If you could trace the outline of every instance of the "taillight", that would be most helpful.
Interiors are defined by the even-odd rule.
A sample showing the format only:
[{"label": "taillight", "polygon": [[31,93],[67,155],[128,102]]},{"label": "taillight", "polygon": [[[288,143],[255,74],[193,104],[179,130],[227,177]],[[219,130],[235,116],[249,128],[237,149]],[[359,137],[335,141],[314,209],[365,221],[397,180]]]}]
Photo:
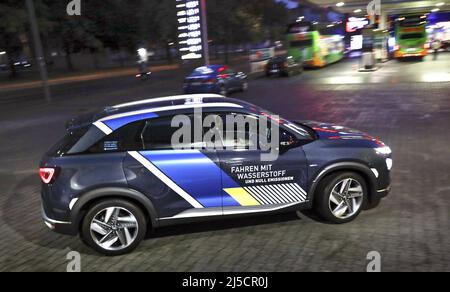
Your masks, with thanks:
[{"label": "taillight", "polygon": [[40,168],[39,171],[40,178],[43,183],[48,184],[52,183],[56,179],[57,173],[57,168]]}]

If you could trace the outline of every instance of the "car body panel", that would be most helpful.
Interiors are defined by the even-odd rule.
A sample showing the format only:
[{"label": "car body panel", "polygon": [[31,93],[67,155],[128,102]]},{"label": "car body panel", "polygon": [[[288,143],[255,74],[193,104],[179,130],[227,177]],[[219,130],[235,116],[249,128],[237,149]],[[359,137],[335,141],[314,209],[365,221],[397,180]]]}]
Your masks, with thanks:
[{"label": "car body panel", "polygon": [[[292,122],[278,118],[258,106],[234,99],[215,96],[203,97],[196,95],[142,101],[111,107],[91,116],[72,120],[68,125],[68,133],[85,128],[85,134],[73,143],[73,147],[64,151],[51,151],[43,157],[40,167],[54,167],[58,169],[57,179],[49,184],[42,184],[42,198],[45,221],[51,225],[59,232],[70,234],[76,233],[85,208],[94,200],[114,196],[129,198],[147,210],[154,226],[165,225],[215,217],[276,212],[286,210],[311,208],[315,189],[322,178],[335,171],[356,171],[366,178],[372,195],[386,196],[390,188],[390,170],[387,165],[387,159],[393,159],[390,153],[381,154],[376,151],[378,147],[386,147],[381,141],[363,132],[331,124],[308,121]],[[101,137],[108,137],[126,126],[142,120],[149,121],[175,116],[181,114],[192,115],[196,108],[202,108],[205,113],[225,114],[238,113],[271,119],[280,126],[281,133],[295,139],[296,143],[281,149],[277,160],[266,162],[261,160],[262,150],[219,149],[213,150],[137,150],[127,151],[105,146],[104,153],[89,153],[90,144],[105,140]]]}]

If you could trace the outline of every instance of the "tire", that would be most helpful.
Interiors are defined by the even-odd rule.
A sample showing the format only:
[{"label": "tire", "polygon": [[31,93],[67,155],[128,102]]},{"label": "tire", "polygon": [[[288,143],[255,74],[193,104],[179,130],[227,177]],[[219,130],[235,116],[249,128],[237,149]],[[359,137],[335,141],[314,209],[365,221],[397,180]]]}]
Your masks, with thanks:
[{"label": "tire", "polygon": [[[319,184],[315,196],[315,201],[314,206],[315,210],[322,218],[331,223],[338,224],[347,223],[354,220],[360,213],[363,209],[367,200],[368,192],[367,184],[363,177],[353,172],[339,172],[325,177]],[[346,192],[348,184],[342,189],[344,183],[350,182],[350,192]],[[353,196],[356,198],[349,198],[347,195]],[[332,191],[334,195],[332,198]]]},{"label": "tire", "polygon": [[[134,250],[145,237],[147,230],[147,222],[146,217],[141,209],[131,202],[119,199],[109,199],[97,203],[90,208],[87,213],[82,222],[81,235],[83,241],[96,251],[107,256],[116,256],[126,254]],[[121,222],[116,220],[118,218],[128,219]],[[130,227],[123,227],[127,225]],[[107,221],[107,215],[109,218]]]}]

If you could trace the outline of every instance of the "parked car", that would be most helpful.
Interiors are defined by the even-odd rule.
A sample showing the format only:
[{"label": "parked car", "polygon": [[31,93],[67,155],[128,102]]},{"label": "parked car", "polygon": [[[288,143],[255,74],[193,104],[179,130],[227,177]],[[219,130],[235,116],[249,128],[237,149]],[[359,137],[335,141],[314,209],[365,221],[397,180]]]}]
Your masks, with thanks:
[{"label": "parked car", "polygon": [[303,64],[299,63],[289,56],[277,56],[272,58],[271,58],[266,66],[266,76],[269,77],[276,75],[277,76],[285,76],[289,77],[297,74],[301,74],[303,71]]},{"label": "parked car", "polygon": [[[54,231],[74,236],[80,233],[83,241],[97,251],[106,255],[119,255],[129,252],[138,246],[150,228],[222,218],[268,213],[314,209],[327,221],[337,224],[349,222],[357,217],[364,208],[377,205],[381,198],[387,196],[390,190],[390,174],[393,164],[390,148],[379,140],[359,131],[335,125],[308,121],[293,122],[274,116],[264,109],[240,100],[213,95],[204,94],[158,98],[109,107],[93,116],[84,116],[69,122],[66,136],[44,155],[40,164],[43,216],[45,224]],[[181,130],[173,125],[173,118],[183,115],[191,122],[198,107],[206,114],[223,119],[242,117],[250,121],[267,124],[268,120],[279,129],[279,140],[274,143],[280,154],[274,161],[267,162],[260,157],[268,152],[259,146],[272,136],[273,128],[236,127],[227,123],[219,140],[225,148],[211,150],[193,139],[184,143],[183,149],[173,148],[172,137]],[[248,149],[255,137],[255,149]],[[216,125],[211,125],[211,130],[216,130]]]},{"label": "parked car", "polygon": [[247,75],[242,72],[236,72],[224,65],[213,65],[196,68],[188,77],[185,78],[184,85],[184,91],[186,94],[205,93],[217,93],[226,96],[231,92],[244,91],[248,89]]}]

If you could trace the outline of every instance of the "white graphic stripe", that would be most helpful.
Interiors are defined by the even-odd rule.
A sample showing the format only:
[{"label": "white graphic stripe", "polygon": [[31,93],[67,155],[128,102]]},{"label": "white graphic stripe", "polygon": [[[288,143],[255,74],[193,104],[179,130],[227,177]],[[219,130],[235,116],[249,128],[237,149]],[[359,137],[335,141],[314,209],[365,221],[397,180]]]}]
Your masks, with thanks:
[{"label": "white graphic stripe", "polygon": [[287,199],[291,202],[294,202],[299,201],[297,199],[287,192],[283,191],[284,190],[277,185],[273,185],[272,187],[279,193],[281,193],[285,195]]},{"label": "white graphic stripe", "polygon": [[300,193],[302,197],[306,199],[306,192],[301,188],[300,187],[298,184],[294,184],[292,185],[294,189],[295,189]]},{"label": "white graphic stripe", "polygon": [[192,205],[195,208],[204,208],[200,203],[193,198],[175,183],[163,173],[155,166],[148,160],[138,152],[132,151],[134,152],[127,152],[147,169],[158,178],[171,189]]},{"label": "white graphic stripe", "polygon": [[265,194],[272,197],[273,198],[279,203],[284,203],[284,200],[277,195],[272,192],[273,191],[269,189],[268,186],[264,185],[259,186],[264,190]]},{"label": "white graphic stripe", "polygon": [[183,109],[206,108],[215,107],[238,108],[242,108],[242,106],[240,105],[228,102],[219,102],[215,103],[195,104],[190,104],[171,106],[159,107],[141,110],[130,112],[108,116],[99,120],[101,122],[127,117],[144,114],[168,111],[171,111]]},{"label": "white graphic stripe", "polygon": [[223,96],[216,94],[194,94],[190,95],[181,95],[164,97],[148,99],[139,101],[121,104],[112,107],[115,108],[121,108],[130,106],[134,106],[148,104],[160,102],[171,101],[186,100],[193,99],[216,98],[223,98]]},{"label": "white graphic stripe", "polygon": [[261,197],[255,192],[251,189],[247,187],[244,187],[244,191],[245,190],[253,197],[262,205],[266,205],[269,203]]},{"label": "white graphic stripe", "polygon": [[262,197],[263,197],[271,203],[269,204],[278,204],[278,202],[276,200],[269,196],[268,197],[266,193],[257,186],[255,186],[251,188],[256,192]]},{"label": "white graphic stripe", "polygon": [[297,202],[298,200],[302,201],[304,200],[302,195],[295,189],[294,189],[289,185],[283,185],[282,187],[289,193],[296,198]]},{"label": "white graphic stripe", "polygon": [[252,187],[246,187],[245,189],[253,196],[257,198],[261,201],[263,205],[268,205],[273,204],[267,198],[260,194]]},{"label": "white graphic stripe", "polygon": [[266,196],[269,196],[278,203],[281,204],[285,203],[284,202],[283,200],[274,194],[273,195],[272,191],[265,186],[257,186],[264,190],[264,194],[266,194]]},{"label": "white graphic stripe", "polygon": [[98,121],[93,124],[95,126],[101,131],[107,135],[109,135],[113,132],[112,129],[111,129],[102,122]]},{"label": "white graphic stripe", "polygon": [[283,191],[294,199],[294,201],[298,202],[299,201],[303,201],[301,197],[298,196],[298,195],[285,185],[284,184],[282,185],[277,186],[282,189],[283,190],[285,190]]},{"label": "white graphic stripe", "polygon": [[281,192],[279,192],[275,189],[273,185],[268,185],[267,187],[271,189],[273,193],[277,195],[282,198],[284,202],[282,203],[289,203],[293,202],[290,198]]},{"label": "white graphic stripe", "polygon": [[291,185],[301,193],[305,195],[307,193],[296,183],[294,184],[289,184]]}]

